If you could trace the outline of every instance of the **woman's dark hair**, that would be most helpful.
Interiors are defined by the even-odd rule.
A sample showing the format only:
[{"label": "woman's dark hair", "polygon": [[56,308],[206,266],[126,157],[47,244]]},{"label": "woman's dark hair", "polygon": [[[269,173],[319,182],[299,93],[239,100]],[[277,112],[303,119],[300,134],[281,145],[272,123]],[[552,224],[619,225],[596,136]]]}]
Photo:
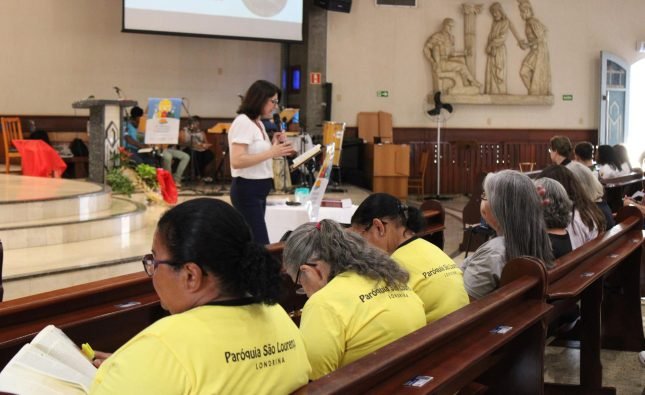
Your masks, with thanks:
[{"label": "woman's dark hair", "polygon": [[560,155],[566,158],[570,158],[573,149],[572,144],[569,138],[565,136],[555,136],[550,139],[550,147],[552,151],[556,151]]},{"label": "woman's dark hair", "polygon": [[251,85],[247,91],[237,112],[239,114],[245,114],[251,119],[257,119],[261,115],[263,107],[270,98],[277,94],[279,101],[281,96],[281,90],[274,84],[265,80],[258,80]]},{"label": "woman's dark hair", "polygon": [[590,230],[597,229],[599,233],[606,229],[606,221],[604,215],[595,203],[588,196],[583,190],[583,186],[579,182],[575,175],[567,168],[561,165],[550,165],[543,170],[538,176],[538,178],[550,178],[559,182],[566,190],[570,200],[573,202],[573,209],[578,211],[582,221]]},{"label": "woman's dark hair", "polygon": [[575,146],[574,150],[576,155],[581,159],[586,161],[594,159],[593,158],[593,151],[594,147],[593,146],[590,142],[584,141],[583,142],[577,143]]},{"label": "woman's dark hair", "polygon": [[598,154],[597,163],[601,165],[605,165],[605,164],[609,165],[613,169],[618,170],[622,170],[622,165],[618,159],[614,150],[611,146],[607,145],[600,145],[598,148]]},{"label": "woman's dark hair", "polygon": [[628,167],[630,172],[633,170],[631,166],[628,154],[625,146],[621,144],[617,144],[612,147],[613,148],[616,159],[621,165],[622,167],[622,164],[627,164]]},{"label": "woman's dark hair", "polygon": [[202,268],[207,275],[212,274],[218,278],[225,294],[237,297],[243,297],[249,294],[257,301],[268,304],[276,303],[281,294],[282,281],[281,272],[281,264],[270,255],[264,247],[253,242],[251,231],[240,213],[227,203],[216,199],[200,198],[187,201],[167,211],[160,219],[157,226],[157,236],[161,238],[171,256],[170,260],[182,263],[193,262]]},{"label": "woman's dark hair", "polygon": [[385,193],[374,193],[369,196],[362,202],[353,215],[351,219],[352,225],[360,225],[368,226],[375,218],[384,219],[391,221],[396,221],[399,225],[404,227],[415,233],[420,232],[426,225],[425,220],[421,212],[416,208],[408,206],[392,195]]}]

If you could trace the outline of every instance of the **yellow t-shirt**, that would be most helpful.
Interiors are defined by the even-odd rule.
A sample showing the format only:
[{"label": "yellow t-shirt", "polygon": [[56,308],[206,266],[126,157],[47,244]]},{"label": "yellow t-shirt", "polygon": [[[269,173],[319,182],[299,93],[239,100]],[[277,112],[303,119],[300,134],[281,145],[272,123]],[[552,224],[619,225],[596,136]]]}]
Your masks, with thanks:
[{"label": "yellow t-shirt", "polygon": [[390,256],[409,272],[410,278],[408,284],[422,300],[425,306],[426,317],[428,324],[468,304],[469,298],[464,286],[463,274],[450,257],[433,244],[423,239],[418,238],[410,241],[400,247]]},{"label": "yellow t-shirt", "polygon": [[256,303],[242,306],[202,306],[161,319],[138,334],[119,349],[101,365],[90,390],[92,394],[288,394],[307,383],[310,369],[304,345],[297,327],[279,305],[270,306]]},{"label": "yellow t-shirt", "polygon": [[316,379],[356,360],[425,325],[426,323],[423,308],[423,304],[416,294],[407,286],[400,289],[390,289],[385,284],[353,272],[345,272],[335,276],[327,285],[312,295],[303,308],[300,328],[306,347],[309,360],[312,368],[311,379]]}]

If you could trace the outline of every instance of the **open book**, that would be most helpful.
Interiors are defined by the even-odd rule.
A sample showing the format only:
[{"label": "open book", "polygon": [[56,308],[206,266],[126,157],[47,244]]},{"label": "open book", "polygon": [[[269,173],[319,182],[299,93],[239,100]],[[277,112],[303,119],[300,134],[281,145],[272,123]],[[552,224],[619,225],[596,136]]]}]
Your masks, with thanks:
[{"label": "open book", "polygon": [[320,144],[316,144],[315,146],[305,152],[294,159],[291,168],[292,172],[294,170],[301,165],[321,152],[321,146]]},{"label": "open book", "polygon": [[84,394],[88,392],[96,372],[96,369],[75,344],[59,329],[53,325],[49,325],[40,332],[30,343],[23,346],[0,373],[0,391],[24,395],[35,394]]}]

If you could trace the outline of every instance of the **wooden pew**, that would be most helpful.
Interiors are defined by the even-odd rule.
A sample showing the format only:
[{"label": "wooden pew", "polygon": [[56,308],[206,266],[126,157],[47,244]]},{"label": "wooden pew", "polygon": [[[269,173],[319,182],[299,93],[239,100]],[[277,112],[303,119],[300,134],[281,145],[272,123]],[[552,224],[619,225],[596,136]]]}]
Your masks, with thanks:
[{"label": "wooden pew", "polygon": [[2,282],[3,264],[3,247],[1,239],[0,242],[0,302],[2,302],[3,298],[4,291]]},{"label": "wooden pew", "polygon": [[635,192],[644,188],[643,183],[645,180],[642,170],[636,169],[628,175],[610,179],[601,179],[600,181],[604,188],[605,192],[605,199],[614,214],[623,206],[622,199],[625,195],[631,196]]},{"label": "wooden pew", "polygon": [[[504,271],[506,285],[485,297],[390,344],[299,389],[295,394],[354,394],[363,393],[386,394],[452,394],[468,385],[475,379],[486,386],[490,394],[540,394],[542,389],[543,361],[545,328],[544,320],[551,308],[544,302],[546,282],[546,272],[542,263],[532,258],[521,258],[508,263]],[[421,387],[403,386],[407,381],[418,376],[429,376],[433,379]],[[505,335],[490,332],[499,325],[505,325],[513,328]]]},{"label": "wooden pew", "polygon": [[88,342],[98,350],[112,351],[119,347],[141,330],[166,314],[161,308],[158,298],[147,275],[141,272],[98,281],[17,299],[0,303],[0,368],[4,367],[18,350],[48,324],[53,324],[59,327],[77,344]]},{"label": "wooden pew", "polygon": [[[581,301],[580,342],[580,385],[545,384],[545,391],[550,394],[569,393],[589,394],[594,393],[615,394],[615,389],[602,386],[602,368],[600,360],[600,347],[630,351],[639,351],[645,348],[645,339],[643,335],[639,291],[639,276],[643,243],[642,216],[637,209],[630,207],[621,210],[617,216],[617,225],[609,231],[557,260],[554,267],[547,272],[547,301],[556,308],[549,314],[548,321],[552,322],[564,311],[577,302]],[[503,277],[501,284],[507,283]]]},{"label": "wooden pew", "polygon": [[419,232],[417,236],[426,240],[434,244],[438,247],[443,250],[445,238],[444,239],[445,221],[445,210],[439,201],[435,200],[426,200],[419,208],[426,222],[426,228]]}]

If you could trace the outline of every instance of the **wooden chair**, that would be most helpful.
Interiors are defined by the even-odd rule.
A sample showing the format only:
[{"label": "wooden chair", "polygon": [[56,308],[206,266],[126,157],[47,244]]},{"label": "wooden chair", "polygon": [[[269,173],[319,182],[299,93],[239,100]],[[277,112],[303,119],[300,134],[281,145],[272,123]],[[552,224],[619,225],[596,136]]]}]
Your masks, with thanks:
[{"label": "wooden chair", "polygon": [[535,162],[520,162],[519,164],[519,168],[520,172],[524,173],[527,172],[531,172],[534,170]]},{"label": "wooden chair", "polygon": [[408,181],[408,190],[416,190],[418,195],[422,198],[425,192],[425,175],[427,168],[429,157],[429,152],[424,150],[421,154],[421,157],[417,171],[418,176],[410,177]]},{"label": "wooden chair", "polygon": [[12,141],[15,139],[23,139],[23,135],[20,120],[18,117],[2,117],[0,120],[2,126],[2,130],[4,143],[4,154],[6,170],[7,175],[10,171],[10,166],[11,158],[20,158],[20,153],[12,145]]}]

